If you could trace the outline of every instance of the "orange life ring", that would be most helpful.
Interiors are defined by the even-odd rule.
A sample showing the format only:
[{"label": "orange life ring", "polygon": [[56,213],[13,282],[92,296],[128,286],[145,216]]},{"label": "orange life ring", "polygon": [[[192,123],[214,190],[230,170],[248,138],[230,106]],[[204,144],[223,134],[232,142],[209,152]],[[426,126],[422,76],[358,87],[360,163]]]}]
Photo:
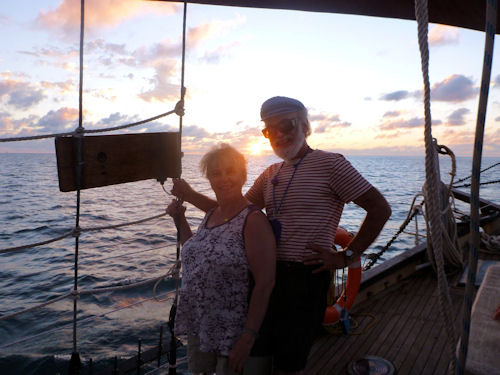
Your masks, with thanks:
[{"label": "orange life ring", "polygon": [[[339,319],[341,310],[345,309],[349,310],[352,306],[354,302],[360,286],[361,278],[361,261],[359,257],[357,260],[348,267],[348,273],[346,285],[344,290],[337,300],[336,303],[326,308],[323,324],[328,325],[336,323]],[[347,247],[352,240],[352,236],[345,229],[338,227],[334,240],[334,243],[339,245],[343,248]]]}]

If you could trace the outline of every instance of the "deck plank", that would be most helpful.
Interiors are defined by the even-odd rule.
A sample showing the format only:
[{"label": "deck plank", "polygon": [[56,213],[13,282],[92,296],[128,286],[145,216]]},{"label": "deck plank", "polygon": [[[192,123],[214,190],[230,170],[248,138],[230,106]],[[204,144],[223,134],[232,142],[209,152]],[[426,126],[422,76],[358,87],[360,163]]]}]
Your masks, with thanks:
[{"label": "deck plank", "polygon": [[[341,351],[337,352],[337,358],[335,361],[331,360],[328,369],[331,373],[342,373],[352,358],[358,358],[360,353],[366,353],[366,344],[377,340],[381,335],[381,333],[387,325],[386,317],[391,315],[402,308],[400,300],[392,299],[393,300],[387,298],[385,292],[376,304],[370,304],[361,311],[365,313],[372,313],[377,319],[374,325],[366,333],[355,336],[350,336],[349,344],[342,347]],[[354,311],[358,312],[361,309],[357,309]]]},{"label": "deck plank", "polygon": [[[321,374],[328,373],[330,367],[338,361],[342,360],[344,351],[348,347],[352,349],[354,346],[362,344],[360,340],[353,340],[353,336],[326,334],[320,337],[313,346],[308,362],[307,374]],[[382,295],[372,299],[369,304],[374,311],[380,311],[387,308]],[[357,319],[360,324],[358,330],[360,331],[366,328],[370,324],[371,319],[367,317],[359,318]],[[369,331],[370,335],[373,332]]]},{"label": "deck plank", "polygon": [[[343,358],[344,349],[348,347],[352,349],[352,347],[361,344],[360,340],[353,340],[352,336],[329,334],[323,334],[312,347],[308,362],[307,374],[322,374],[323,369],[327,368],[337,361]],[[382,293],[372,299],[369,303],[373,312],[382,312],[387,309],[387,304],[384,299]],[[365,317],[359,316],[354,318],[359,322],[359,327],[355,329],[358,332],[364,330],[372,321],[371,317]],[[352,313],[356,313],[356,307]]]},{"label": "deck plank", "polygon": [[422,281],[422,286],[424,287],[419,290],[419,295],[416,295],[408,310],[404,324],[404,325],[398,335],[394,345],[385,355],[386,357],[390,357],[393,364],[399,369],[401,369],[404,359],[414,350],[415,343],[422,333],[421,329],[427,306],[432,297],[433,280],[429,277]]},{"label": "deck plank", "polygon": [[[391,361],[399,374],[446,374],[450,356],[439,305],[436,278],[431,271],[427,270],[404,281],[357,305],[353,310],[353,315],[360,325],[355,331],[361,332],[371,323],[371,318],[355,314],[372,313],[377,317],[376,323],[366,332],[360,335],[324,335],[318,338],[312,348],[305,374],[345,374],[347,365],[352,361],[367,355],[376,355]],[[455,320],[458,317],[463,297],[463,288],[451,287],[451,295]],[[455,321],[458,333],[459,320]]]},{"label": "deck plank", "polygon": [[436,331],[437,317],[436,310],[439,309],[437,298],[433,298],[431,294],[426,303],[419,321],[415,323],[415,328],[419,333],[411,350],[408,351],[406,356],[399,367],[400,373],[409,374],[421,374],[423,370],[424,366],[439,335]]}]

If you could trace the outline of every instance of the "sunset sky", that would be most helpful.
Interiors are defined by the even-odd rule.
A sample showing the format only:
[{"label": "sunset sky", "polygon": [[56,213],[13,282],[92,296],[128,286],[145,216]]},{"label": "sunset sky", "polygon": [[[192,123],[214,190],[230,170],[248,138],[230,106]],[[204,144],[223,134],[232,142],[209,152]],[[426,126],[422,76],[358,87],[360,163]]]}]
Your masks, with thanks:
[{"label": "sunset sky", "polygon": [[[344,15],[212,6],[188,5],[185,84],[187,91],[183,132],[183,152],[199,154],[215,143],[228,142],[248,153],[272,152],[261,133],[260,104],[270,96],[281,95],[299,98],[309,110],[313,131],[308,141],[312,147],[341,152],[347,155],[423,155],[423,131],[422,78],[417,40],[416,22]],[[85,129],[115,126],[148,118],[173,109],[180,95],[182,20],[182,4],[133,0],[86,0],[86,13],[83,100]],[[0,138],[24,136],[72,131],[78,124],[80,0],[2,0],[0,11]],[[430,74],[434,138],[460,155],[472,155],[485,33],[430,24]],[[498,44],[495,49],[483,152],[485,156],[500,156],[500,55]],[[0,143],[0,152],[54,152],[54,140]],[[132,128],[126,132],[174,131],[178,129],[178,117],[173,115],[143,126]]]}]

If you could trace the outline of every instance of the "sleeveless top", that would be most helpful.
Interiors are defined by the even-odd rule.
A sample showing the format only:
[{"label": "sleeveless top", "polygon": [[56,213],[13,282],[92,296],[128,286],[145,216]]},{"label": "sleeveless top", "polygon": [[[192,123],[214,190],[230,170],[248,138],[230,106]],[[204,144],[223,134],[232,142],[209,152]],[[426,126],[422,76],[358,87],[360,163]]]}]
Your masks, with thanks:
[{"label": "sleeveless top", "polygon": [[216,352],[223,355],[227,355],[238,339],[247,320],[250,271],[246,254],[244,239],[244,228],[247,216],[251,212],[259,209],[253,205],[249,205],[227,222],[211,228],[206,228],[207,221],[213,211],[208,212],[199,227],[197,233],[186,242],[182,249],[182,283],[180,291],[175,330],[176,334],[194,335],[200,337],[200,350],[206,352]]}]

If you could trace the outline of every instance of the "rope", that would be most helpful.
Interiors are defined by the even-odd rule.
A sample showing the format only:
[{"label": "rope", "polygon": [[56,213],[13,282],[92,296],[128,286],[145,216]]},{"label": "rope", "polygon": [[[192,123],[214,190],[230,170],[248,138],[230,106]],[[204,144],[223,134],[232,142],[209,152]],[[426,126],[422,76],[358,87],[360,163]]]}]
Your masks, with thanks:
[{"label": "rope", "polygon": [[[144,374],[145,375],[153,375],[159,373],[164,369],[172,366],[168,361],[160,366]],[[178,358],[175,365],[176,366],[186,363],[187,363],[188,360],[186,356],[183,356],[185,357]]]},{"label": "rope", "polygon": [[166,215],[166,211],[165,213],[159,214],[149,217],[130,222],[120,224],[112,225],[107,226],[93,227],[82,229],[81,230],[82,232],[97,231],[101,230],[114,229],[131,225],[139,224],[145,222],[152,220],[157,219]]},{"label": "rope", "polygon": [[[136,254],[140,254],[160,249],[167,247],[168,246],[160,246],[142,250],[124,253],[119,255],[115,255],[107,257],[91,260],[92,256],[82,258],[82,257],[79,258],[85,260],[79,262],[80,266],[83,265],[92,265],[96,262],[100,262],[106,260],[124,257]],[[47,270],[39,270],[39,271],[26,274],[23,274],[23,278],[27,278],[33,276],[39,275],[43,272],[53,272],[58,270],[67,269],[67,266],[58,266],[60,267],[51,268]]]},{"label": "rope", "polygon": [[[177,359],[176,340],[174,331],[175,327],[175,320],[177,307],[179,296],[179,279],[177,276],[176,280],[175,295],[174,300],[169,313],[169,318],[168,325],[171,337],[170,344],[170,349],[168,357],[169,359],[169,375],[176,375],[176,365]],[[185,89],[184,85],[185,73],[185,62],[186,40],[187,8],[187,2],[184,0],[183,15],[182,49],[181,76],[181,87],[180,91],[181,99],[179,103],[182,107],[182,113],[179,117],[179,134],[178,143],[179,151],[182,156],[182,134],[183,122]],[[180,250],[181,246],[180,239],[180,217],[178,217],[176,221],[177,232],[176,247],[176,259],[178,265],[180,261]]]},{"label": "rope", "polygon": [[23,310],[21,310],[17,312],[6,315],[0,316],[0,321],[15,317],[19,315],[39,309],[59,301],[68,297],[72,295],[72,291],[68,293],[64,294],[45,302]]},{"label": "rope", "polygon": [[[500,165],[500,162],[498,162],[480,171],[480,173],[484,172],[498,165]],[[455,182],[455,183],[459,183],[469,179],[473,176],[471,174],[470,176],[463,178]]]},{"label": "rope", "polygon": [[[35,338],[62,330],[69,326],[73,324],[72,322],[67,324],[60,326],[50,330],[41,332],[41,333],[30,336],[25,337],[16,341],[6,344],[0,346],[0,350],[10,347],[23,342],[31,340]],[[143,303],[154,299],[154,297],[150,297],[134,303],[103,313],[99,315],[93,316],[84,319],[78,320],[81,325],[89,322],[96,319],[113,313],[119,311],[130,308]],[[169,293],[163,294],[168,295]]]},{"label": "rope", "polygon": [[427,195],[425,196],[426,204],[430,212],[430,238],[436,259],[438,270],[439,303],[445,322],[445,328],[447,332],[450,356],[453,359],[450,364],[450,372],[455,372],[455,362],[454,347],[456,340],[456,336],[453,321],[451,314],[451,299],[449,295],[447,281],[444,271],[444,265],[442,253],[442,239],[439,209],[438,182],[439,173],[437,166],[437,157],[432,136],[430,101],[430,89],[428,65],[429,61],[428,38],[428,9],[426,0],[415,0],[415,12],[418,25],[418,39],[421,58],[421,63],[424,86],[424,100],[425,122],[424,132],[426,156],[426,187]]},{"label": "rope", "polygon": [[[71,296],[75,299],[82,295],[93,294],[129,289],[151,283],[160,281],[170,276],[178,275],[177,271],[178,267],[177,262],[163,275],[155,277],[138,282],[125,285],[101,288],[87,289],[72,291],[45,302],[23,310],[13,313],[1,316],[0,317],[0,321],[9,319],[19,315],[39,309],[47,306],[66,298]],[[158,287],[156,283],[155,288]]]},{"label": "rope", "polygon": [[44,241],[14,247],[2,249],[0,249],[0,254],[15,252],[28,249],[39,246],[47,244],[61,240],[72,235],[73,235],[74,231],[73,230],[71,231],[66,233],[60,236]]},{"label": "rope", "polygon": [[467,355],[470,326],[471,312],[475,288],[474,286],[476,277],[478,257],[478,249],[480,246],[480,239],[479,226],[480,214],[479,189],[482,151],[487,104],[491,74],[494,39],[496,30],[497,0],[487,0],[485,35],[485,43],[482,76],[476,127],[472,170],[470,216],[470,231],[471,235],[470,242],[468,275],[466,284],[464,300],[464,311],[462,323],[462,333],[460,342],[459,361],[459,375],[463,374],[465,370],[465,363]]},{"label": "rope", "polygon": [[157,219],[166,215],[166,213],[162,213],[149,217],[130,222],[112,225],[95,227],[86,228],[76,227],[72,230],[62,235],[48,240],[35,243],[18,246],[4,249],[0,249],[0,254],[5,253],[15,252],[39,246],[58,241],[67,237],[72,236],[79,237],[83,232],[87,232],[103,230],[114,229],[127,226],[138,224]]},{"label": "rope", "polygon": [[[500,183],[500,180],[495,180],[491,181],[483,182],[479,183],[479,186],[482,186],[491,184]],[[465,187],[469,187],[473,184],[471,184],[467,183],[469,184],[457,185],[452,186],[455,188]]]},{"label": "rope", "polygon": [[[132,123],[121,125],[115,127],[96,129],[82,129],[81,133],[86,134],[108,132],[124,129],[144,124],[158,119],[169,115],[174,113],[178,114],[178,110],[177,105],[175,109],[153,117]],[[0,142],[11,142],[33,140],[51,138],[59,137],[64,136],[75,136],[78,132],[76,128],[74,131],[33,136],[19,137],[4,138],[0,138]]]},{"label": "rope", "polygon": [[368,260],[368,264],[363,266],[363,270],[365,271],[369,269],[377,262],[384,252],[388,250],[392,244],[397,238],[405,229],[417,213],[421,212],[421,206],[423,202],[419,205],[415,206],[415,200],[421,194],[417,194],[413,199],[409,210],[406,218],[396,233],[380,251],[376,253],[371,253],[366,255],[366,259]]},{"label": "rope", "polygon": [[[76,199],[75,230],[79,229],[81,194],[81,188],[83,161],[83,149],[82,145],[83,141],[83,61],[84,35],[84,20],[85,0],[81,0],[80,40],[79,88],[79,124],[75,134],[76,142],[77,164],[75,169]],[[77,298],[73,298],[73,349],[72,360],[78,358],[76,361],[76,366],[80,362],[77,350]],[[78,293],[78,265],[79,243],[79,232],[75,237],[74,272],[74,283],[73,292],[74,294]]]}]

